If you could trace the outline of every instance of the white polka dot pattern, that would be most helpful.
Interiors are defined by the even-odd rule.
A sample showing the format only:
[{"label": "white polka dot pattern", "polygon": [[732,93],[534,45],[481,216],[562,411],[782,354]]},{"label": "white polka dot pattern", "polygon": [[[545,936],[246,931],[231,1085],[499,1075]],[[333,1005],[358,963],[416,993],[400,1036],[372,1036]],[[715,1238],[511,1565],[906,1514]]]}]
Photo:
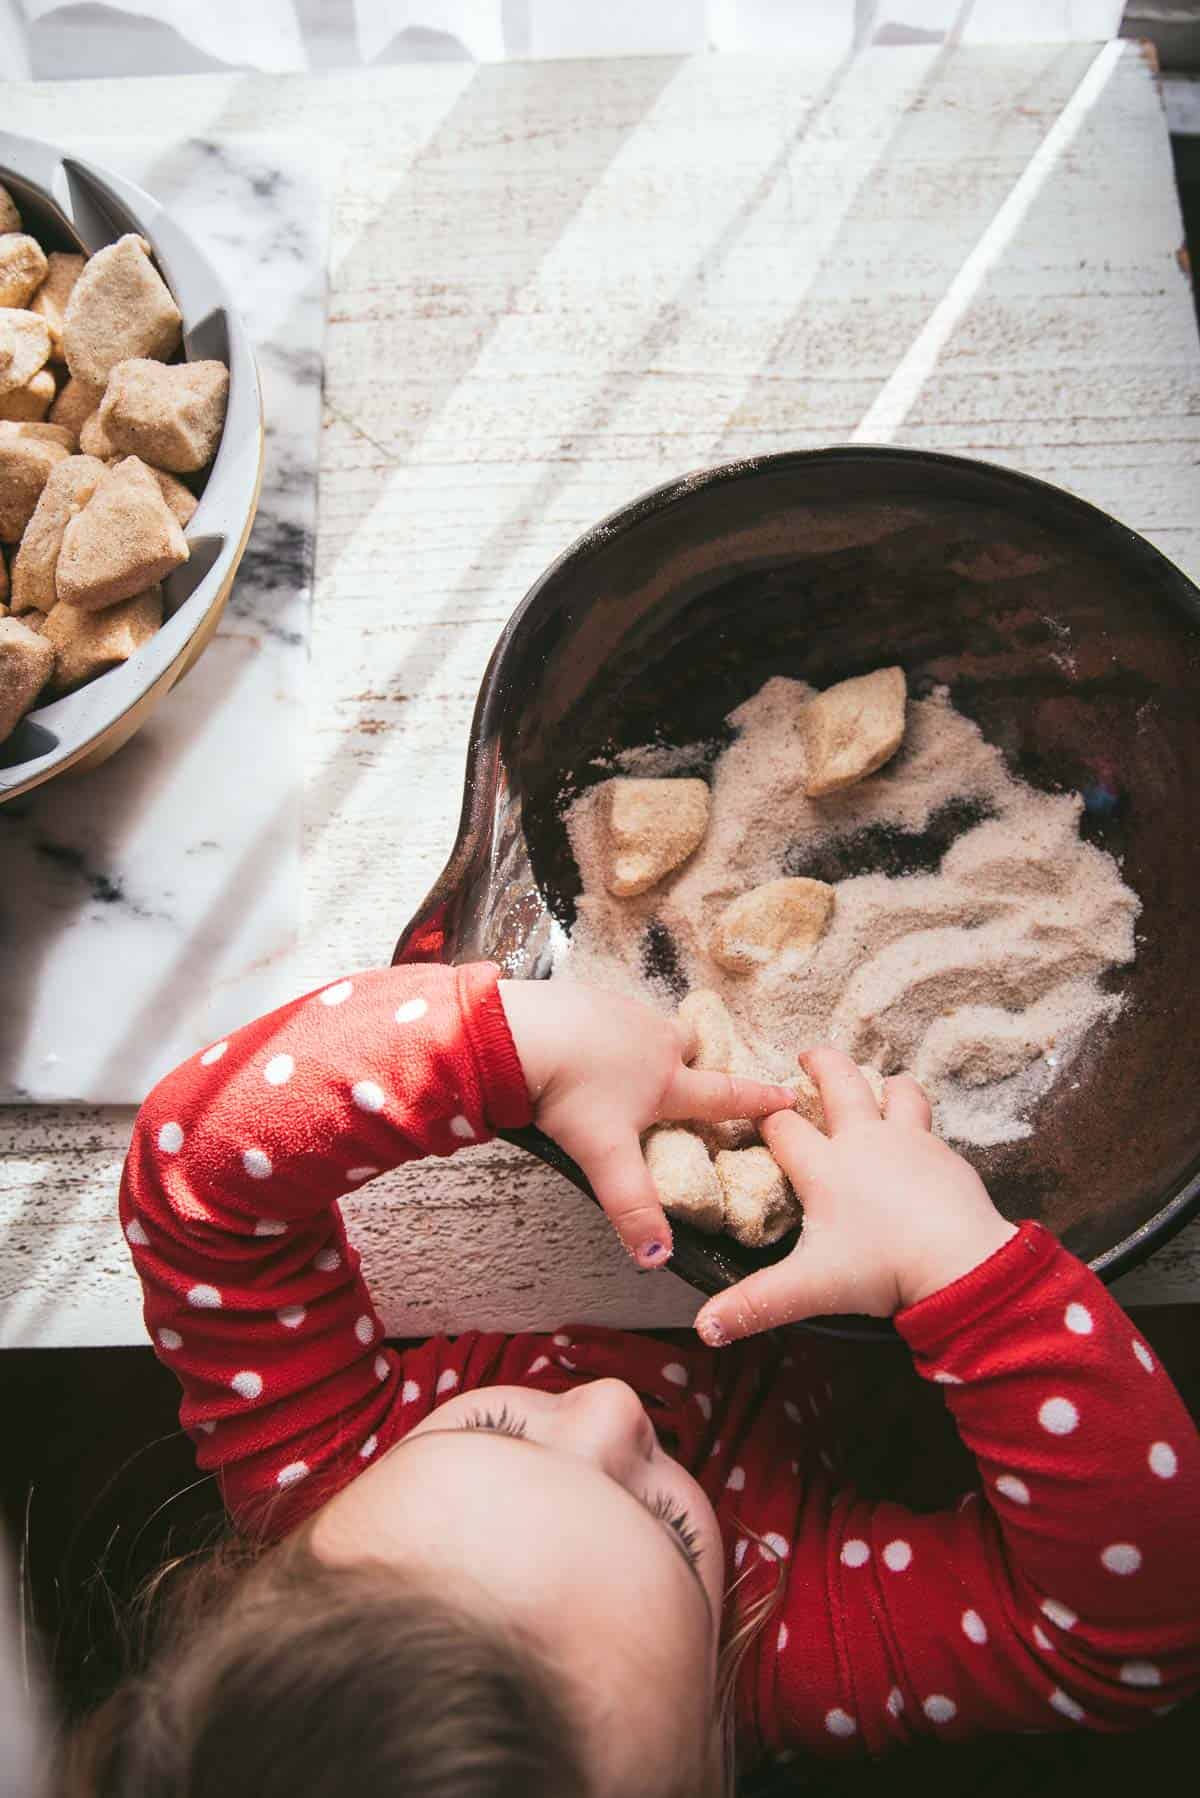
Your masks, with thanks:
[{"label": "white polka dot pattern", "polygon": [[913,1556],[911,1545],[904,1539],[894,1539],[885,1546],[882,1552],[882,1557],[886,1566],[893,1572],[902,1572],[908,1569],[912,1562]]},{"label": "white polka dot pattern", "polygon": [[132,1218],[125,1230],[126,1239],[131,1245],[141,1247],[148,1246],[149,1238],[143,1226],[137,1218]]},{"label": "white polka dot pattern", "polygon": [[727,1478],[726,1483],[727,1488],[734,1491],[740,1491],[744,1490],[746,1483],[745,1469],[739,1465],[732,1468]]},{"label": "white polka dot pattern", "polygon": [[789,1631],[786,1623],[781,1623],[779,1627],[777,1638],[777,1651],[781,1654],[785,1652],[789,1641]]},{"label": "white polka dot pattern", "polygon": [[963,1383],[959,1376],[946,1371],[939,1371],[934,1373],[933,1380],[937,1383],[947,1385],[958,1385]]},{"label": "white polka dot pattern", "polygon": [[342,980],[321,991],[318,995],[319,1000],[322,1005],[329,1007],[337,1006],[345,1002],[351,995],[353,991],[353,983],[348,980]]},{"label": "white polka dot pattern", "polygon": [[836,1707],[827,1712],[824,1721],[826,1731],[831,1735],[838,1738],[847,1739],[854,1736],[857,1730],[856,1720],[842,1708]]},{"label": "white polka dot pattern", "polygon": [[1049,1696],[1049,1702],[1052,1708],[1072,1721],[1078,1722],[1082,1721],[1085,1715],[1084,1708],[1068,1695],[1056,1687]]},{"label": "white polka dot pattern", "polygon": [[560,1348],[567,1348],[571,1346],[571,1339],[569,1335],[560,1332],[555,1334],[552,1338],[554,1345]]},{"label": "white polka dot pattern", "polygon": [[308,1465],[305,1461],[301,1460],[289,1464],[283,1467],[276,1476],[276,1485],[285,1488],[295,1484],[307,1477],[310,1470]]},{"label": "white polka dot pattern", "polygon": [[231,1388],[240,1397],[248,1401],[253,1401],[259,1398],[263,1391],[264,1384],[261,1374],[252,1370],[244,1370],[235,1374],[230,1381]]},{"label": "white polka dot pattern", "polygon": [[743,1563],[748,1547],[748,1541],[745,1539],[740,1539],[735,1546],[734,1555],[734,1567],[740,1569]]},{"label": "white polka dot pattern", "polygon": [[215,1421],[205,1420],[197,1423],[196,1428],[206,1435],[212,1435],[216,1428]]},{"label": "white polka dot pattern", "polygon": [[968,1609],[962,1614],[961,1625],[964,1633],[970,1641],[978,1645],[986,1644],[988,1640],[988,1632],[985,1622],[976,1610]]},{"label": "white polka dot pattern", "polygon": [[781,1560],[787,1558],[790,1552],[790,1545],[784,1536],[776,1532],[765,1532],[760,1545],[760,1552],[765,1559],[776,1559]]},{"label": "white polka dot pattern", "polygon": [[542,1371],[549,1367],[551,1364],[548,1357],[544,1355],[540,1355],[532,1362],[527,1370],[527,1377]]},{"label": "white polka dot pattern", "polygon": [[377,1113],[383,1110],[386,1103],[386,1097],[381,1087],[375,1082],[363,1079],[355,1082],[351,1089],[351,1096],[356,1108],[368,1113]]},{"label": "white polka dot pattern", "polygon": [[849,1568],[858,1568],[866,1564],[870,1557],[870,1549],[868,1544],[864,1539],[852,1538],[844,1542],[840,1554],[841,1563]]},{"label": "white polka dot pattern", "polygon": [[712,1403],[708,1394],[701,1392],[697,1392],[692,1395],[697,1406],[705,1420],[710,1422],[712,1415]]},{"label": "white polka dot pattern", "polygon": [[316,1271],[326,1273],[335,1271],[341,1266],[341,1257],[339,1252],[332,1248],[325,1248],[318,1252],[313,1261],[313,1265]]},{"label": "white polka dot pattern", "polygon": [[374,1321],[369,1314],[362,1314],[357,1319],[354,1326],[354,1334],[361,1345],[366,1346],[373,1341],[375,1334],[375,1326]]},{"label": "white polka dot pattern", "polygon": [[1133,1353],[1146,1372],[1151,1373],[1155,1372],[1155,1362],[1152,1355],[1144,1343],[1135,1338],[1132,1342]]},{"label": "white polka dot pattern", "polygon": [[156,1333],[159,1344],[166,1352],[173,1352],[182,1347],[183,1338],[178,1332],[168,1327],[160,1327]]},{"label": "white polka dot pattern", "polygon": [[201,1283],[190,1288],[186,1296],[188,1304],[197,1309],[219,1309],[222,1304],[221,1294],[213,1285]]},{"label": "white polka dot pattern", "polygon": [[252,1178],[260,1180],[269,1178],[273,1172],[273,1165],[269,1156],[259,1148],[249,1148],[242,1152],[241,1160],[246,1173]]},{"label": "white polka dot pattern", "polygon": [[161,1126],[157,1135],[157,1144],[160,1151],[170,1154],[177,1153],[182,1146],[184,1138],[181,1125],[175,1121],[168,1121]]},{"label": "white polka dot pattern", "polygon": [[418,1401],[420,1397],[420,1388],[417,1382],[410,1379],[404,1381],[401,1394],[402,1403],[407,1405]]},{"label": "white polka dot pattern", "polygon": [[689,1378],[687,1370],[682,1364],[673,1362],[665,1365],[662,1370],[663,1378],[671,1384],[681,1387],[687,1386]]},{"label": "white polka dot pattern", "polygon": [[373,1370],[378,1381],[384,1382],[389,1378],[390,1368],[387,1357],[381,1354],[376,1356],[373,1365]]},{"label": "white polka dot pattern", "polygon": [[1103,1565],[1109,1572],[1124,1576],[1133,1574],[1140,1569],[1142,1562],[1142,1554],[1137,1546],[1127,1543],[1115,1543],[1104,1547],[1100,1557]]},{"label": "white polka dot pattern", "polygon": [[394,1019],[397,1024],[404,1025],[418,1021],[425,1016],[428,1010],[427,1000],[418,997],[405,1002],[398,1007],[394,1013]]},{"label": "white polka dot pattern", "polygon": [[799,1424],[803,1421],[801,1412],[798,1406],[793,1402],[789,1400],[785,1400],[783,1406],[784,1411],[789,1420],[795,1424]]},{"label": "white polka dot pattern", "polygon": [[1068,1330],[1077,1335],[1090,1335],[1094,1328],[1094,1321],[1091,1312],[1081,1303],[1074,1302],[1067,1305],[1064,1315],[1064,1321]]},{"label": "white polka dot pattern", "polygon": [[897,1687],[893,1686],[889,1692],[886,1701],[886,1709],[893,1718],[898,1718],[904,1710],[904,1697],[902,1691]]},{"label": "white polka dot pattern", "polygon": [[369,1179],[379,1174],[381,1170],[375,1166],[368,1165],[347,1168],[345,1176],[348,1181],[358,1183]]},{"label": "white polka dot pattern", "polygon": [[1176,1476],[1178,1465],[1177,1455],[1171,1445],[1164,1441],[1158,1441],[1152,1444],[1148,1452],[1148,1464],[1152,1472],[1161,1479],[1169,1479]]},{"label": "white polka dot pattern", "polygon": [[1068,1398],[1056,1395],[1043,1402],[1038,1412],[1038,1420],[1042,1428],[1050,1434],[1061,1436],[1072,1433],[1079,1424],[1079,1414],[1075,1405]]},{"label": "white polka dot pattern", "polygon": [[359,1457],[365,1460],[373,1457],[378,1445],[378,1436],[372,1432],[365,1440],[358,1451]]},{"label": "white polka dot pattern", "polygon": [[461,1140],[470,1141],[475,1139],[476,1133],[472,1124],[464,1115],[458,1114],[450,1119],[449,1126],[452,1135]]},{"label": "white polka dot pattern", "polygon": [[276,1317],[280,1324],[289,1329],[296,1329],[303,1323],[307,1314],[307,1308],[302,1304],[296,1303],[283,1306],[277,1310]]},{"label": "white polka dot pattern", "polygon": [[209,1047],[199,1058],[202,1065],[211,1066],[222,1058],[228,1050],[228,1043],[225,1039]]},{"label": "white polka dot pattern", "polygon": [[936,1725],[943,1725],[953,1720],[957,1713],[957,1706],[948,1696],[941,1694],[932,1694],[923,1701],[922,1708],[928,1719]]},{"label": "white polka dot pattern", "polygon": [[295,1068],[293,1056],[284,1053],[271,1057],[264,1069],[264,1078],[269,1085],[277,1087],[285,1084],[290,1080]]},{"label": "white polka dot pattern", "polygon": [[446,1369],[438,1377],[435,1390],[437,1395],[443,1395],[455,1389],[459,1382],[459,1373],[453,1369]]},{"label": "white polka dot pattern", "polygon": [[1030,1495],[1028,1487],[1021,1479],[1013,1475],[1005,1474],[998,1477],[995,1483],[998,1491],[1012,1502],[1025,1506],[1030,1503]]},{"label": "white polka dot pattern", "polygon": [[1058,1627],[1069,1632],[1078,1622],[1078,1615],[1067,1606],[1054,1598],[1048,1597],[1042,1600],[1040,1608],[1044,1616]]},{"label": "white polka dot pattern", "polygon": [[254,1235],[259,1238],[274,1237],[285,1234],[288,1227],[284,1220],[261,1218],[256,1221],[254,1229]]},{"label": "white polka dot pattern", "polygon": [[1038,1624],[1034,1624],[1032,1630],[1033,1639],[1036,1645],[1042,1652],[1049,1653],[1056,1652],[1054,1644]]},{"label": "white polka dot pattern", "polygon": [[1131,1660],[1122,1664],[1119,1674],[1120,1681],[1127,1686],[1141,1688],[1157,1688],[1163,1683],[1160,1669],[1154,1663],[1144,1660]]}]

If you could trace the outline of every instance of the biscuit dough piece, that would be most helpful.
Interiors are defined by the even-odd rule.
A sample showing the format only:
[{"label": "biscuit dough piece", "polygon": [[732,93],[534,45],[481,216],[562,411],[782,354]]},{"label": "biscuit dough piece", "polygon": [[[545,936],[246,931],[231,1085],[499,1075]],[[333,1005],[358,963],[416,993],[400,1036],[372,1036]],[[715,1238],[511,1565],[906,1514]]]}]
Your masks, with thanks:
[{"label": "biscuit dough piece", "polygon": [[22,227],[21,216],[8,190],[0,183],[0,233],[20,232]]},{"label": "biscuit dough piece", "polygon": [[664,1209],[670,1216],[683,1219],[702,1232],[713,1235],[724,1228],[724,1204],[722,1188],[705,1144],[692,1130],[677,1125],[664,1125],[653,1128],[644,1139],[644,1152],[646,1163]]},{"label": "biscuit dough piece", "polygon": [[59,433],[49,426],[0,420],[0,542],[19,543],[53,467],[67,456],[68,450]]},{"label": "biscuit dough piece", "polygon": [[71,376],[59,392],[50,409],[49,418],[51,422],[70,431],[77,442],[82,428],[91,415],[97,411],[103,392]]},{"label": "biscuit dough piece", "polygon": [[804,707],[800,717],[806,755],[805,792],[810,797],[822,797],[846,788],[879,769],[899,748],[905,728],[906,684],[903,670],[898,665],[846,680],[822,692]]},{"label": "biscuit dough piece", "polygon": [[53,670],[55,656],[53,646],[15,617],[0,618],[0,743],[8,738],[26,712],[30,710]]},{"label": "biscuit dough piece", "polygon": [[774,1243],[799,1224],[801,1215],[794,1193],[783,1172],[765,1147],[757,1146],[739,1150],[722,1150],[715,1157],[716,1174],[724,1195],[724,1229],[740,1243],[749,1247],[765,1247]]},{"label": "biscuit dough piece", "polygon": [[154,478],[167,505],[181,525],[186,527],[196,510],[199,502],[195,494],[184,483],[168,472],[147,464],[150,473]]},{"label": "biscuit dough piece", "polygon": [[106,470],[88,503],[67,525],[56,570],[57,597],[86,610],[100,610],[144,591],[188,558],[189,550],[178,521],[170,511],[151,472],[136,458],[128,457]]},{"label": "biscuit dough piece", "polygon": [[8,601],[10,592],[9,579],[6,556],[2,548],[0,548],[0,605]]},{"label": "biscuit dough piece", "polygon": [[[712,989],[693,989],[679,1004],[676,1015],[693,1035],[694,1046],[689,1065],[701,1070],[730,1074],[749,1072],[748,1054],[722,998]],[[737,1118],[711,1124],[696,1124],[696,1131],[711,1150],[743,1148],[758,1141],[757,1127],[751,1119]]]},{"label": "biscuit dough piece", "polygon": [[229,372],[223,363],[209,359],[168,366],[156,361],[133,358],[119,364],[112,370],[100,410],[101,426],[116,452],[136,455],[148,463],[177,474],[198,472],[214,458],[223,427],[229,386]]},{"label": "biscuit dough piece", "polygon": [[66,306],[62,335],[64,353],[71,375],[103,389],[114,366],[132,357],[167,358],[180,344],[182,317],[169,291],[150,259],[150,245],[138,234],[128,234],[91,255],[76,282]]},{"label": "biscuit dough piece", "polygon": [[35,313],[20,309],[0,308],[0,395],[5,395],[28,385],[49,359],[50,338],[46,322]]},{"label": "biscuit dough piece", "polygon": [[55,574],[66,526],[91,498],[106,469],[101,461],[85,456],[69,456],[52,468],[14,558],[12,574],[12,608],[19,613],[34,609],[48,614],[57,602]]},{"label": "biscuit dough piece", "polygon": [[82,452],[102,460],[111,461],[119,460],[101,422],[98,408],[84,420],[79,430],[79,447]]},{"label": "biscuit dough piece", "polygon": [[43,282],[29,303],[29,308],[44,318],[50,333],[52,358],[60,362],[63,357],[62,332],[65,310],[73,289],[86,264],[87,258],[82,254],[59,252],[50,252],[47,258],[47,271]]},{"label": "biscuit dough piece", "polygon": [[15,388],[0,396],[0,419],[18,422],[38,422],[44,420],[55,397],[56,389],[54,378],[48,368],[43,368],[23,387]]},{"label": "biscuit dough piece", "polygon": [[616,777],[607,782],[602,801],[608,848],[607,889],[617,897],[632,897],[648,890],[690,856],[706,834],[709,810],[709,789],[701,779],[652,779]]},{"label": "biscuit dough piece", "polygon": [[47,690],[53,696],[63,695],[124,662],[153,636],[163,621],[163,596],[158,585],[100,612],[87,612],[61,602],[54,606],[41,628],[42,639],[51,643],[56,653],[56,665]]},{"label": "biscuit dough piece", "polygon": [[44,281],[47,271],[47,259],[36,239],[17,230],[0,235],[0,307],[23,309]]},{"label": "biscuit dough piece", "polygon": [[716,925],[709,950],[716,962],[734,973],[752,973],[778,956],[790,953],[811,953],[827,928],[834,903],[835,887],[825,882],[803,878],[780,878],[763,884],[739,896],[722,913]]}]

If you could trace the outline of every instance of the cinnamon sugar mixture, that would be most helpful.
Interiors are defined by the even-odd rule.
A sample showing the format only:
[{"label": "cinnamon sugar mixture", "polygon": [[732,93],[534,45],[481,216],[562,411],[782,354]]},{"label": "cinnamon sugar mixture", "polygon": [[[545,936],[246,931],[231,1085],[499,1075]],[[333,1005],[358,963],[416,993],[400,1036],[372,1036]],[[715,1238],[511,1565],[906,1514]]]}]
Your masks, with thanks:
[{"label": "cinnamon sugar mixture", "polygon": [[[1123,1002],[1101,984],[1105,971],[1133,961],[1139,901],[1111,856],[1079,838],[1079,796],[1045,794],[1014,778],[975,724],[954,710],[944,689],[909,703],[905,742],[891,763],[856,786],[819,800],[805,797],[798,713],[814,688],[776,676],[729,716],[737,735],[711,768],[711,818],[705,841],[678,871],[638,898],[616,899],[604,889],[599,787],[590,788],[571,806],[567,822],[583,885],[575,924],[555,959],[554,974],[634,995],[670,1012],[686,988],[713,987],[724,997],[750,1049],[750,1063],[768,1077],[785,1077],[801,1047],[825,1039],[884,1072],[911,1069],[932,1097],[939,1134],[983,1148],[1029,1135],[1035,1103]],[[782,956],[751,974],[728,973],[706,951],[715,920],[733,897],[780,875],[806,875],[838,882],[831,925],[811,956]],[[659,777],[696,768],[695,749],[653,747],[621,755],[612,772]],[[853,872],[871,863],[904,867],[906,846],[925,872]]]}]

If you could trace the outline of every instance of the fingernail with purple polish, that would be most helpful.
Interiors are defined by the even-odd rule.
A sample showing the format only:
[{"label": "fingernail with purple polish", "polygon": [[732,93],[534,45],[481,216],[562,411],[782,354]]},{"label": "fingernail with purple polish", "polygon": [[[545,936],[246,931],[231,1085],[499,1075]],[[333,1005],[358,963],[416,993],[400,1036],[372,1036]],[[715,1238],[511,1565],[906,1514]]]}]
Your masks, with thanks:
[{"label": "fingernail with purple polish", "polygon": [[649,1265],[656,1263],[662,1259],[666,1253],[665,1245],[660,1242],[656,1241],[643,1246],[639,1253],[639,1258],[644,1264]]},{"label": "fingernail with purple polish", "polygon": [[721,1323],[716,1317],[709,1317],[702,1320],[697,1326],[700,1337],[707,1345],[714,1348],[725,1346],[729,1340]]}]

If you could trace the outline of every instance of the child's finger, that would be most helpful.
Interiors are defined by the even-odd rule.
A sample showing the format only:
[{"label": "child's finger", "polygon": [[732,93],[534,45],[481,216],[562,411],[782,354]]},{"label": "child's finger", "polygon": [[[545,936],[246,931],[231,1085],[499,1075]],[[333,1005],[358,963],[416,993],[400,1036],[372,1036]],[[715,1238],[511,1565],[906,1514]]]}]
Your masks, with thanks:
[{"label": "child's finger", "polygon": [[813,1187],[820,1180],[830,1149],[829,1141],[817,1127],[793,1111],[780,1111],[763,1120],[760,1126],[760,1135],[801,1199],[809,1197]]},{"label": "child's finger", "polygon": [[932,1129],[932,1115],[930,1103],[923,1089],[911,1075],[901,1074],[887,1078],[884,1087],[884,1116],[888,1121],[901,1123],[928,1132]]},{"label": "child's finger", "polygon": [[856,1123],[879,1120],[880,1112],[873,1094],[863,1075],[850,1057],[828,1045],[822,1045],[801,1055],[800,1059],[817,1084],[822,1100],[831,1136]]},{"label": "child's finger", "polygon": [[718,1122],[737,1117],[756,1117],[794,1106],[795,1094],[786,1087],[737,1077],[722,1073],[679,1067],[661,1101],[660,1108],[664,1119]]},{"label": "child's finger", "polygon": [[628,1139],[595,1144],[574,1144],[569,1149],[587,1176],[598,1201],[626,1249],[642,1267],[655,1268],[668,1263],[672,1249],[672,1233],[655,1186],[644,1161],[637,1137],[631,1133]]},{"label": "child's finger", "polygon": [[818,1249],[802,1241],[785,1260],[755,1273],[703,1305],[694,1323],[700,1338],[712,1348],[813,1316],[834,1314],[845,1307],[838,1271]]}]

